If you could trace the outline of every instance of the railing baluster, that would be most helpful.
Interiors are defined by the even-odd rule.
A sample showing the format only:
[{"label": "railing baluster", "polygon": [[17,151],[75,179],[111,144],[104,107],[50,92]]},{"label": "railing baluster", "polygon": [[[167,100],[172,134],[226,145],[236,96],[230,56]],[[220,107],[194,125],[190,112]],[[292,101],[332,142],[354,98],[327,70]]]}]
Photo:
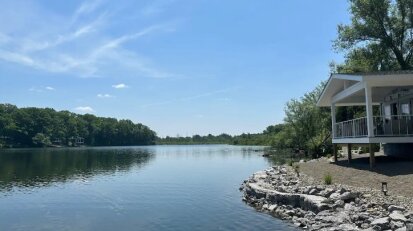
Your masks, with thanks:
[{"label": "railing baluster", "polygon": [[[382,116],[373,116],[374,136],[406,136],[413,135],[413,129],[410,128],[412,121],[412,115],[391,115],[390,117]],[[335,131],[334,138],[349,138],[364,137],[368,135],[367,128],[367,117],[363,117],[355,119],[339,122],[334,125],[336,127]]]}]

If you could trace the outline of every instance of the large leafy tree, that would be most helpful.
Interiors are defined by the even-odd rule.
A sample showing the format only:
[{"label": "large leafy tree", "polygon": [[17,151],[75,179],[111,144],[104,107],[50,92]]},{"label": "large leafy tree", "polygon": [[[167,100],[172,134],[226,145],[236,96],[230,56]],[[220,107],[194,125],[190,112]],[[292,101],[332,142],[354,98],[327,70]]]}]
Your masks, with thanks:
[{"label": "large leafy tree", "polygon": [[334,45],[335,49],[346,53],[346,59],[344,64],[337,67],[337,71],[342,72],[376,71],[397,70],[408,70],[413,68],[413,0],[349,0],[350,4],[351,23],[347,25],[342,24],[338,26],[338,37],[335,41]]},{"label": "large leafy tree", "polygon": [[284,130],[289,132],[279,133],[288,137],[277,137],[285,140],[289,140],[291,146],[294,147],[307,150],[315,157],[322,153],[323,148],[329,145],[331,134],[331,118],[329,109],[316,106],[317,101],[324,87],[325,83],[321,83],[319,86],[299,99],[293,99],[288,102],[285,109],[286,116],[285,119],[285,128]]}]

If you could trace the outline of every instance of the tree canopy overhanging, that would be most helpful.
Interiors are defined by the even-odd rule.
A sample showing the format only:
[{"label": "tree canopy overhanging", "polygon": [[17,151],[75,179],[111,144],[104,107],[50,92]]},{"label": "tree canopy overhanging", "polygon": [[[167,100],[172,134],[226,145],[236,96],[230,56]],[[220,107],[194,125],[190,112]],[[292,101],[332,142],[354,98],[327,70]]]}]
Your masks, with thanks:
[{"label": "tree canopy overhanging", "polygon": [[342,24],[338,25],[338,37],[334,42],[334,48],[338,51],[345,53],[345,62],[337,67],[337,72],[364,72],[379,71],[408,70],[412,69],[413,65],[413,0],[349,0],[350,6],[351,21],[348,25]]}]

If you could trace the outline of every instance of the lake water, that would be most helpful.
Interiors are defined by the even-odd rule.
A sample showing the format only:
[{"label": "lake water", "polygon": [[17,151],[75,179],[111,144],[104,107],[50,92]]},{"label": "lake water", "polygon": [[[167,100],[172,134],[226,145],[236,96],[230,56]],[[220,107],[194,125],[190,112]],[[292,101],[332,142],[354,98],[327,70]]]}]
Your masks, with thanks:
[{"label": "lake water", "polygon": [[0,230],[157,230],[296,230],[289,225],[266,214],[257,212],[242,202],[242,196],[238,189],[241,183],[254,172],[272,166],[266,158],[261,157],[262,152],[256,147],[246,147],[223,145],[200,145],[193,146],[108,147],[96,148],[42,149],[0,150]]}]

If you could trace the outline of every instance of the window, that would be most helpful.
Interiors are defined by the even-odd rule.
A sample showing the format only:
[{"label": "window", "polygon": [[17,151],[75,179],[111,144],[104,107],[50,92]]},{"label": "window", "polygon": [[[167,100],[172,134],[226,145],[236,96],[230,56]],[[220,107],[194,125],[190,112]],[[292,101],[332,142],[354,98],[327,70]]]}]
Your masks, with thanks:
[{"label": "window", "polygon": [[401,111],[402,115],[409,115],[410,113],[410,107],[409,103],[405,103],[401,104]]},{"label": "window", "polygon": [[391,117],[391,109],[390,105],[385,105],[384,110],[385,119],[389,119],[390,121]]}]

